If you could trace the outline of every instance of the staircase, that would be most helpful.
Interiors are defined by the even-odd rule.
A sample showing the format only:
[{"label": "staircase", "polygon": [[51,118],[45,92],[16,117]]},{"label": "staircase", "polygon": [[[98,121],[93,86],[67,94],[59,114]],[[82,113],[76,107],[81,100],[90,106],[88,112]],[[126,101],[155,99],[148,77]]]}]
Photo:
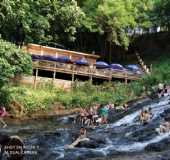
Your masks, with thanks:
[{"label": "staircase", "polygon": [[147,66],[142,59],[139,54],[140,53],[136,53],[137,58],[139,62],[139,63],[141,66],[143,70],[146,74],[150,74],[151,72],[149,68],[148,66],[147,68]]}]

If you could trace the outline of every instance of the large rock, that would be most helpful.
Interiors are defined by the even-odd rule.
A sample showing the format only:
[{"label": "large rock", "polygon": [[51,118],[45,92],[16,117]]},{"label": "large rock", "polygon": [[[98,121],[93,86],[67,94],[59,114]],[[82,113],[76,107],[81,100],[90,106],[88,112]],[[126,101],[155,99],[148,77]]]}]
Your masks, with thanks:
[{"label": "large rock", "polygon": [[90,139],[90,141],[84,141],[79,143],[76,147],[80,147],[81,149],[81,147],[90,148],[98,148],[105,144],[105,142],[103,140],[99,139],[98,140]]},{"label": "large rock", "polygon": [[149,144],[149,145],[145,147],[145,150],[149,151],[153,151],[160,152],[166,150],[170,148],[170,137],[168,138],[163,140],[157,143],[155,143]]}]

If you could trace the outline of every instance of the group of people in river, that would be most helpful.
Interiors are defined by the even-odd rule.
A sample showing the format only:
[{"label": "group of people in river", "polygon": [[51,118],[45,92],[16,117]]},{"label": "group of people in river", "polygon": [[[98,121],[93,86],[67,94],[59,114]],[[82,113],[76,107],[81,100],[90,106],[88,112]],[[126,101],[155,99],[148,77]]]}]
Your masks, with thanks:
[{"label": "group of people in river", "polygon": [[109,110],[112,106],[112,104],[104,105],[104,106],[97,104],[92,107],[88,109],[83,109],[82,107],[76,118],[75,122],[79,123],[83,126],[92,126],[100,124],[106,124],[107,122],[107,121]]},{"label": "group of people in river", "polygon": [[[83,127],[81,127],[80,132],[78,137],[72,144],[67,146],[68,148],[72,148],[79,144],[80,142],[89,140],[87,137],[87,131],[85,127],[86,126],[91,126],[102,124],[107,124],[108,122],[109,109],[114,109],[116,108],[114,104],[110,103],[106,105],[104,105],[96,104],[96,105],[88,109],[81,109],[78,115],[75,120],[75,122],[79,122]],[[139,115],[139,120],[143,126],[149,124],[153,117],[152,109],[149,107],[150,108],[146,108],[142,109]],[[170,87],[169,87],[164,84],[160,83],[157,87],[157,94],[159,98],[163,97],[170,96]],[[165,133],[170,131],[170,121],[164,120],[156,130],[159,134]],[[124,105],[117,107],[124,110],[125,111],[127,111],[129,107],[126,103]]]},{"label": "group of people in river", "polygon": [[[88,109],[84,109],[82,108],[76,117],[74,122],[82,125],[81,129],[80,127],[79,135],[72,144],[68,145],[66,145],[66,148],[73,148],[79,144],[80,142],[84,141],[88,141],[91,139],[87,138],[87,130],[86,128],[91,126],[93,128],[97,125],[107,124],[108,122],[109,111],[116,108],[114,104],[110,103],[109,104],[103,105],[97,104],[92,107]],[[128,105],[126,103],[121,106],[117,107],[120,109],[124,109],[122,110],[126,111],[128,110]]]},{"label": "group of people in river", "polygon": [[[92,107],[88,108],[90,109],[85,108],[81,108],[80,112],[78,114],[75,119],[75,122],[81,124],[83,126],[94,126],[102,124],[107,124],[108,122],[108,117],[110,109],[114,109],[116,108],[115,105],[111,103],[105,105],[99,104],[97,104]],[[127,112],[128,106],[126,103],[121,106],[117,107],[117,108],[122,109]]]},{"label": "group of people in river", "polygon": [[167,84],[159,83],[158,85],[157,92],[158,98],[170,96],[170,86],[165,85]]},{"label": "group of people in river", "polygon": [[[142,109],[139,116],[139,121],[140,119],[141,124],[145,125],[149,124],[153,117],[153,115],[151,109],[152,108],[148,108],[146,109]],[[166,133],[170,131],[170,120],[163,119],[163,120],[158,128],[156,128],[156,132],[160,133],[158,134]]]}]

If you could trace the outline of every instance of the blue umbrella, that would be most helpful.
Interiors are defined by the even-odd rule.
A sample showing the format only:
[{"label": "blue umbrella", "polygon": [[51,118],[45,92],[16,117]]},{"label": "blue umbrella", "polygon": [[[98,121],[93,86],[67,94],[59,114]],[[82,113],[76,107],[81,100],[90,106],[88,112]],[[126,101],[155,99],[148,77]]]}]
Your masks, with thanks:
[{"label": "blue umbrella", "polygon": [[59,56],[56,61],[58,62],[65,63],[71,62],[70,58],[67,56]]},{"label": "blue umbrella", "polygon": [[31,56],[33,61],[40,60],[42,60],[44,58],[40,55],[38,55],[32,54]]},{"label": "blue umbrella", "polygon": [[123,65],[118,64],[112,64],[110,65],[111,69],[115,70],[119,70],[122,71],[126,69],[122,66]]},{"label": "blue umbrella", "polygon": [[44,55],[43,57],[42,55],[43,60],[53,61],[57,61],[57,57],[48,55]]},{"label": "blue umbrella", "polygon": [[101,69],[106,68],[110,68],[109,64],[103,61],[100,61],[96,62],[96,67]]},{"label": "blue umbrella", "polygon": [[89,62],[84,58],[82,58],[80,59],[74,62],[78,65],[89,65]]},{"label": "blue umbrella", "polygon": [[132,64],[128,65],[127,64],[127,68],[134,70],[141,70],[138,65]]},{"label": "blue umbrella", "polygon": [[143,72],[141,68],[138,67],[140,66],[133,64],[129,65],[127,65],[127,69],[128,69],[134,73],[137,74],[143,74]]}]

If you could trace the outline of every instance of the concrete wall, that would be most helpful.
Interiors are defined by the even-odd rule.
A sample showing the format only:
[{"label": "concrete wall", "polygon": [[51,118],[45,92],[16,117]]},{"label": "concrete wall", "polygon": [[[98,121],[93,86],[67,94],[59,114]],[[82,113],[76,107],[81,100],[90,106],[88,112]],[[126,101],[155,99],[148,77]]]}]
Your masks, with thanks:
[{"label": "concrete wall", "polygon": [[[40,77],[38,76],[36,80],[36,85],[41,84],[41,85],[45,84],[44,85],[48,83],[54,84],[54,86],[61,88],[65,90],[70,90],[71,88],[71,81],[67,80],[57,79],[53,80],[52,78]],[[33,76],[21,76],[23,77],[19,77],[14,80],[22,84],[30,84],[34,85],[35,79],[35,77]]]}]

